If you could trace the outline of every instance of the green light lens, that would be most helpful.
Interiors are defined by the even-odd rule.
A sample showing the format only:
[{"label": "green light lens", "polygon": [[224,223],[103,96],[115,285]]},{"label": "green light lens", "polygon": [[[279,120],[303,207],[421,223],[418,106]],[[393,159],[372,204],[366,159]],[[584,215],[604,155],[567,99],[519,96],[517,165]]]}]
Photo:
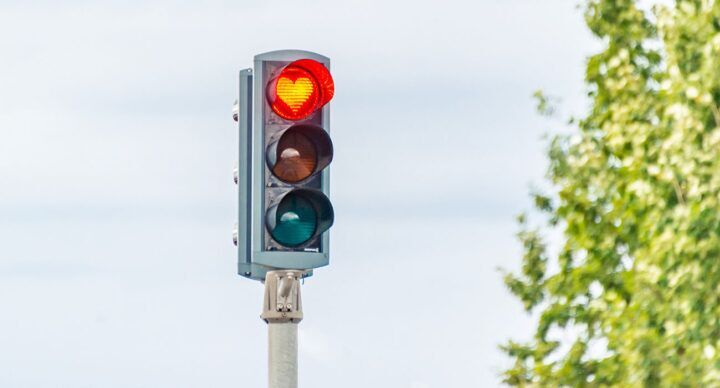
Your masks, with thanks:
[{"label": "green light lens", "polygon": [[308,241],[314,235],[317,225],[317,215],[310,201],[296,194],[290,193],[282,200],[277,209],[276,216],[276,226],[271,232],[274,239],[281,244],[287,246],[298,246]]}]

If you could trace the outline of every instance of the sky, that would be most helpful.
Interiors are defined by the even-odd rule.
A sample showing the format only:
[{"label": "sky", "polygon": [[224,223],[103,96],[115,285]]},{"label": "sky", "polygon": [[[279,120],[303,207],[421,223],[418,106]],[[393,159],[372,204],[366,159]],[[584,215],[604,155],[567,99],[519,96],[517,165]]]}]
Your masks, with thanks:
[{"label": "sky", "polygon": [[559,98],[559,118],[582,113],[585,105],[583,81],[584,59],[600,47],[586,30],[576,1],[558,0],[340,1],[104,1],[23,2],[0,1],[0,348],[0,386],[13,388],[260,387],[266,384],[266,324],[260,320],[263,285],[236,275],[236,253],[231,236],[237,205],[232,170],[237,153],[238,134],[231,116],[239,69],[250,67],[255,54],[285,48],[311,50],[330,57],[337,92],[330,106],[335,157],[331,169],[335,224],[330,231],[332,262],[303,284],[304,321],[300,324],[300,387],[346,387],[440,388],[500,386],[499,373],[510,363],[497,346],[511,338],[522,340],[531,337],[532,321],[503,285],[500,269],[518,269],[521,255],[514,216],[530,208],[529,188],[544,185],[546,135],[564,123],[537,116],[531,94],[539,88]]}]

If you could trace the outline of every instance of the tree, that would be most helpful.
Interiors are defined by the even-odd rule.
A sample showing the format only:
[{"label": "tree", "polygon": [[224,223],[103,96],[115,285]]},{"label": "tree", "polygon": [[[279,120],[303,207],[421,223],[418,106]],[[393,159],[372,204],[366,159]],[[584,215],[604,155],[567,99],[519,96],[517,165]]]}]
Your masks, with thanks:
[{"label": "tree", "polygon": [[[513,386],[540,386],[709,387],[720,385],[720,109],[720,2],[711,0],[677,0],[673,6],[655,6],[651,12],[642,11],[632,0],[589,0],[584,5],[587,27],[605,43],[603,51],[587,59],[586,82],[591,105],[585,117],[575,121],[573,134],[556,136],[550,141],[548,179],[551,194],[533,194],[535,204],[547,221],[543,228],[533,226],[522,216],[519,236],[524,252],[520,273],[504,275],[507,286],[538,319],[533,339],[526,343],[510,341],[501,347],[515,362],[503,375],[504,383]],[[557,252],[551,254],[544,243],[549,230],[557,230],[563,237]],[[569,344],[557,339],[558,332],[574,338]]]}]

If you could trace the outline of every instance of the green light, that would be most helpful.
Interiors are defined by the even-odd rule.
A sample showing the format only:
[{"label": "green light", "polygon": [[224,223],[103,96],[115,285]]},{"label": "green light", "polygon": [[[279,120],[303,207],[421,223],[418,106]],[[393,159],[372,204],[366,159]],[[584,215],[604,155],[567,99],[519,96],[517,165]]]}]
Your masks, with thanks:
[{"label": "green light", "polygon": [[297,246],[303,244],[313,237],[317,226],[317,215],[310,201],[303,197],[290,192],[278,205],[276,216],[276,222],[275,227],[271,232],[274,239],[281,244],[287,246]]}]

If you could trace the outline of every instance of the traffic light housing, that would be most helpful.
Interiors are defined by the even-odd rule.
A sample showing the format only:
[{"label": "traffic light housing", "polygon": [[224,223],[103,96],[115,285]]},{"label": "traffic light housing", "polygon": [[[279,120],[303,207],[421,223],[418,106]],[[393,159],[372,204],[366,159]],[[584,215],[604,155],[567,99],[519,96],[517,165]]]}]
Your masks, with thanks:
[{"label": "traffic light housing", "polygon": [[263,280],[267,271],[275,269],[300,269],[311,275],[312,269],[329,264],[329,237],[327,231],[334,223],[334,212],[329,197],[329,166],[333,157],[333,146],[329,133],[329,103],[334,95],[334,83],[331,75],[329,58],[311,52],[295,50],[279,50],[255,56],[253,69],[240,70],[238,102],[233,115],[238,124],[239,134],[239,155],[236,179],[238,186],[238,222],[235,239],[238,249],[238,270],[240,275],[254,279]]}]

